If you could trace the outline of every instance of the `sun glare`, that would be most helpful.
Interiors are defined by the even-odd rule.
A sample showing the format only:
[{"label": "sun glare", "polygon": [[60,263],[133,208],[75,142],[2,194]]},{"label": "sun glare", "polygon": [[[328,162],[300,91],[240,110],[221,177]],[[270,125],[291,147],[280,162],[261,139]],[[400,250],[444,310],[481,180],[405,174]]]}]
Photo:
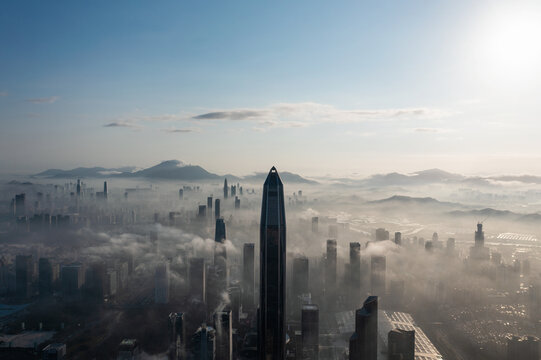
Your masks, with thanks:
[{"label": "sun glare", "polygon": [[541,6],[532,4],[528,6],[521,2],[510,2],[485,12],[478,24],[478,30],[475,38],[473,51],[477,62],[477,70],[483,75],[489,78],[490,82],[498,82],[505,86],[510,83],[526,85],[531,79],[539,74],[539,66],[541,58]]}]

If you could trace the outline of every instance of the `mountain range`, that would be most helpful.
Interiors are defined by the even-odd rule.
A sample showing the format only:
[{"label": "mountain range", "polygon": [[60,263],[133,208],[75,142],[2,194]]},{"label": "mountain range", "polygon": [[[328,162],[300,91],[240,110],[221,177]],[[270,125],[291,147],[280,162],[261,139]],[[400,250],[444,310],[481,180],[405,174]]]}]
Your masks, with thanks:
[{"label": "mountain range", "polygon": [[[184,164],[183,162],[176,160],[168,160],[151,167],[139,170],[134,167],[111,168],[95,167],[86,168],[82,167],[69,170],[51,169],[33,175],[34,177],[49,178],[141,178],[161,180],[188,181],[216,181],[226,178],[231,181],[262,182],[268,174],[262,172],[242,177],[235,176],[230,174],[224,175],[220,175],[212,173],[197,165]],[[317,184],[317,182],[289,172],[280,172],[280,176],[284,181],[294,183]]]}]

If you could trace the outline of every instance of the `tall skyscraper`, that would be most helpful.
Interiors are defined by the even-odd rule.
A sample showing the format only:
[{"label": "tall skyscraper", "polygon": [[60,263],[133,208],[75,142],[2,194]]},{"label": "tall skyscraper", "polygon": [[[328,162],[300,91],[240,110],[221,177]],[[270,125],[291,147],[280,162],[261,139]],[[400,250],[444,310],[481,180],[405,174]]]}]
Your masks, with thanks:
[{"label": "tall skyscraper", "polygon": [[232,338],[233,334],[232,327],[232,310],[224,310],[214,314],[214,327],[216,331],[216,360],[233,360],[233,345]]},{"label": "tall skyscraper", "polygon": [[334,296],[334,290],[336,286],[337,276],[337,242],[333,239],[328,239],[326,245],[326,251],[325,274],[325,289],[327,294]]},{"label": "tall skyscraper", "polygon": [[401,234],[402,236],[401,232],[395,232],[395,235],[394,240],[395,244],[400,245],[402,245],[402,239]]},{"label": "tall skyscraper", "polygon": [[184,313],[179,312],[177,313],[170,313],[169,318],[170,344],[171,343],[170,349],[169,353],[171,358],[175,360],[180,360],[185,359],[186,355],[186,341],[185,318]]},{"label": "tall skyscraper", "polygon": [[76,190],[77,196],[80,196],[81,194],[81,182],[79,178],[77,181]]},{"label": "tall skyscraper", "polygon": [[189,265],[189,293],[201,302],[206,303],[206,277],[205,260],[202,258],[190,258]]},{"label": "tall skyscraper", "polygon": [[349,285],[352,292],[353,301],[356,303],[359,299],[360,294],[361,290],[361,246],[359,242],[350,242],[350,250],[349,275]]},{"label": "tall skyscraper", "polygon": [[220,199],[216,199],[215,202],[215,218],[217,219],[221,217],[220,210]]},{"label": "tall skyscraper", "polygon": [[216,355],[216,351],[215,342],[216,332],[214,328],[203,323],[201,326],[192,337],[192,348],[194,359],[199,360],[214,360]]},{"label": "tall skyscraper", "polygon": [[53,288],[53,270],[52,265],[49,259],[45,258],[40,258],[38,265],[38,287],[40,296],[44,296],[52,294]]},{"label": "tall skyscraper", "polygon": [[318,228],[319,218],[317,217],[312,217],[312,231],[313,233],[317,233],[318,232]]},{"label": "tall skyscraper", "polygon": [[371,258],[371,292],[373,295],[382,296],[385,294],[386,288],[386,260],[385,256],[377,256],[373,255]]},{"label": "tall skyscraper", "polygon": [[211,209],[212,209],[213,203],[213,198],[214,197],[211,196],[207,197],[207,207],[209,211],[209,216],[211,216],[210,208]]},{"label": "tall skyscraper", "polygon": [[350,338],[349,349],[349,360],[377,360],[378,323],[378,296],[369,296],[365,301],[361,309],[356,310],[355,315],[355,331]]},{"label": "tall skyscraper", "polygon": [[224,193],[224,199],[227,199],[229,194],[229,189],[227,181],[227,179],[224,179],[224,185],[223,189]]},{"label": "tall skyscraper", "polygon": [[260,227],[260,297],[258,326],[259,330],[259,355],[261,360],[285,359],[286,326],[285,322],[286,278],[286,226],[283,184],[275,167],[272,167],[264,184],[263,191]]},{"label": "tall skyscraper", "polygon": [[255,272],[254,265],[255,255],[254,257],[255,249],[255,244],[251,243],[245,243],[243,249],[243,280],[242,284],[243,288],[243,299],[242,304],[244,309],[254,309],[255,282]]},{"label": "tall skyscraper", "polygon": [[107,183],[108,182],[104,181],[103,192],[104,194],[103,195],[106,200],[108,196],[108,192]]},{"label": "tall skyscraper", "polygon": [[17,297],[22,298],[26,298],[31,296],[31,288],[33,277],[33,273],[34,267],[33,260],[31,255],[26,256],[24,255],[17,255],[15,263],[16,277],[16,293]]},{"label": "tall skyscraper", "polygon": [[214,262],[218,283],[221,288],[224,288],[227,284],[227,257],[225,244],[226,236],[226,232],[225,223],[223,218],[216,219],[215,238]]},{"label": "tall skyscraper", "polygon": [[484,237],[483,224],[478,222],[477,226],[477,230],[475,233],[475,243],[473,247],[470,247],[470,258],[474,260],[483,260],[488,261],[490,258],[490,249],[484,246]]},{"label": "tall skyscraper", "polygon": [[170,279],[169,262],[164,262],[156,266],[155,273],[155,304],[168,304],[170,296]]},{"label": "tall skyscraper", "polygon": [[303,305],[301,319],[302,341],[302,357],[299,359],[304,359],[317,360],[319,356],[319,309],[317,305],[313,304]]}]

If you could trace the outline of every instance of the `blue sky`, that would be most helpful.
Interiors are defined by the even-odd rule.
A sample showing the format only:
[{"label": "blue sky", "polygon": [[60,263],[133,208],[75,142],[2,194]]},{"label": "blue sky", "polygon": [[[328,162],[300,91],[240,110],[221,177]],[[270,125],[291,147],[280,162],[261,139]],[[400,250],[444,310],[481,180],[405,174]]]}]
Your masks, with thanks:
[{"label": "blue sky", "polygon": [[0,6],[0,123],[0,167],[4,173],[30,173],[53,167],[151,165],[170,158],[201,165],[215,172],[244,174],[273,166],[310,175],[347,175],[391,171],[413,171],[434,166],[469,173],[541,173],[539,106],[541,12],[537,2],[460,1],[331,2],[314,0],[289,2],[219,1],[113,1],[4,1]]}]

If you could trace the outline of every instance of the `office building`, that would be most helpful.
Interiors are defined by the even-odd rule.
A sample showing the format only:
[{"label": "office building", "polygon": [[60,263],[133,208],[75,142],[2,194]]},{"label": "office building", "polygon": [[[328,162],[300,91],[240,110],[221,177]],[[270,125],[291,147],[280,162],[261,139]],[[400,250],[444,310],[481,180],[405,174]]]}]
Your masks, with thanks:
[{"label": "office building", "polygon": [[325,273],[325,289],[327,294],[334,296],[334,290],[336,286],[337,276],[337,242],[333,239],[328,239],[326,245],[326,250]]},{"label": "office building", "polygon": [[165,304],[169,303],[170,293],[170,279],[169,262],[164,262],[156,266],[155,273],[155,304]]},{"label": "office building", "polygon": [[224,185],[223,189],[224,195],[224,199],[227,199],[229,195],[229,189],[227,181],[227,179],[224,179]]},{"label": "office building", "polygon": [[171,344],[169,353],[171,358],[174,360],[182,360],[186,358],[186,341],[185,318],[184,313],[181,312],[169,313],[169,324],[170,342]]},{"label": "office building", "polygon": [[205,260],[202,258],[190,258],[189,265],[189,293],[196,299],[201,302],[206,303],[206,275]]},{"label": "office building", "polygon": [[34,268],[33,259],[31,255],[17,255],[15,262],[16,294],[18,298],[25,299],[32,296],[32,285],[34,274]]},{"label": "office building", "polygon": [[255,244],[251,243],[246,243],[243,247],[243,280],[242,284],[243,288],[242,295],[242,305],[244,309],[253,309],[255,306],[254,302],[255,290],[255,269],[254,265],[255,259]]},{"label": "office building", "polygon": [[377,256],[373,255],[371,258],[371,294],[374,295],[381,296],[385,295],[386,289],[386,260],[385,256]]},{"label": "office building", "polygon": [[45,258],[40,258],[38,264],[38,290],[40,296],[46,296],[52,294],[53,290],[53,267],[49,259]]},{"label": "office building", "polygon": [[362,308],[355,311],[355,332],[351,335],[349,343],[349,360],[377,360],[378,349],[377,345],[378,341],[378,296],[369,296],[365,301]]},{"label": "office building", "polygon": [[216,332],[214,328],[205,324],[202,324],[195,333],[192,337],[192,349],[193,355],[195,360],[216,360],[216,351],[215,342]]},{"label": "office building", "polygon": [[286,226],[283,184],[275,167],[272,167],[264,184],[263,190],[260,229],[260,297],[258,326],[259,330],[259,359],[285,359],[286,326],[285,322],[286,276]]},{"label": "office building", "polygon": [[376,241],[380,241],[389,240],[389,231],[388,231],[383,228],[378,228],[375,233]]},{"label": "office building", "polygon": [[221,217],[220,210],[220,199],[215,199],[215,208],[214,206],[215,219],[217,219]]},{"label": "office building", "polygon": [[401,234],[402,236],[401,232],[395,232],[395,235],[394,240],[395,244],[400,245],[402,245],[402,239]]},{"label": "office building", "polygon": [[302,305],[301,323],[302,341],[302,359],[317,360],[319,357],[319,309],[317,305],[313,304]]},{"label": "office building", "polygon": [[71,264],[61,266],[61,286],[62,292],[64,296],[71,297],[80,295],[81,288],[84,283],[84,271],[82,263],[73,263]]},{"label": "office building", "polygon": [[119,345],[118,352],[117,360],[135,360],[140,359],[141,353],[141,349],[137,340],[135,339],[123,339]]},{"label": "office building", "polygon": [[232,314],[232,310],[224,310],[214,314],[214,327],[216,331],[216,360],[233,360],[233,343]]},{"label": "office building", "polygon": [[311,230],[312,228],[312,233],[318,233],[318,229],[319,219],[318,217],[312,217],[312,225]]},{"label": "office building", "polygon": [[214,197],[210,196],[208,197],[207,198],[207,209],[208,209],[210,214],[209,215],[210,216],[211,213],[210,212],[212,208],[213,204],[213,198]]}]

